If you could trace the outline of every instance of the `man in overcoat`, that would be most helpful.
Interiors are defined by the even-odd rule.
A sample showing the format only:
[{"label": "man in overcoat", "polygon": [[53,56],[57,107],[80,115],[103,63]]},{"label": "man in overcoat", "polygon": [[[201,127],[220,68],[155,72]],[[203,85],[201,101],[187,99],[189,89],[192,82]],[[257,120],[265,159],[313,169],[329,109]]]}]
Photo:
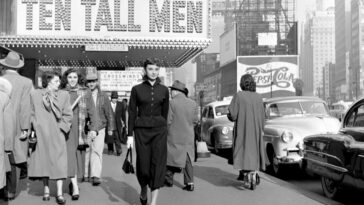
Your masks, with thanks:
[{"label": "man in overcoat", "polygon": [[171,87],[171,93],[172,99],[170,103],[168,115],[168,127],[167,148],[168,152],[167,157],[167,170],[165,180],[165,186],[173,186],[173,174],[179,169],[183,169],[185,187],[182,189],[189,191],[194,191],[193,174],[193,168],[191,159],[194,159],[194,124],[198,122],[197,104],[192,100],[186,97],[185,90],[185,84],[177,80],[173,84]]},{"label": "man in overcoat", "polygon": [[[108,135],[112,135],[115,128],[114,115],[110,103],[108,96],[103,92],[99,89],[98,80],[97,76],[88,75],[87,78],[87,86],[91,89],[92,95],[96,108],[96,114],[97,127],[98,135],[93,139],[91,143],[90,148],[86,149],[86,158],[85,160],[86,166],[85,170],[88,170],[88,164],[90,164],[91,178],[93,186],[98,186],[101,182],[100,178],[102,170],[102,158],[105,141],[105,133],[107,128]],[[89,174],[85,172],[85,176]]]},{"label": "man in overcoat", "polygon": [[[2,189],[6,184],[6,164],[7,166],[6,162],[8,162],[7,155],[5,152],[5,131],[4,122],[5,120],[4,115],[4,111],[7,106],[8,106],[12,87],[9,81],[2,77],[0,73],[0,189]],[[1,68],[0,67],[0,72],[1,72]]]},{"label": "man in overcoat", "polygon": [[118,95],[117,91],[112,91],[111,96],[111,100],[110,102],[112,110],[114,114],[115,120],[115,131],[110,135],[107,134],[105,141],[107,143],[108,147],[108,153],[110,154],[114,154],[114,145],[115,143],[115,147],[117,156],[120,156],[122,152],[121,144],[125,125],[126,125],[125,118],[126,107],[122,104],[124,103],[118,101]]},{"label": "man in overcoat", "polygon": [[5,58],[0,60],[0,66],[3,66],[5,69],[3,77],[11,83],[12,87],[12,92],[10,98],[10,103],[7,107],[4,113],[5,119],[14,119],[5,121],[6,132],[5,133],[5,151],[7,152],[11,166],[11,172],[7,172],[7,185],[5,191],[5,199],[11,200],[15,198],[17,183],[17,172],[20,172],[20,178],[25,178],[27,166],[26,164],[27,158],[27,138],[30,127],[30,93],[33,88],[33,84],[31,80],[20,75],[16,70],[24,66],[24,61],[21,56],[21,55],[13,51],[10,51]]}]

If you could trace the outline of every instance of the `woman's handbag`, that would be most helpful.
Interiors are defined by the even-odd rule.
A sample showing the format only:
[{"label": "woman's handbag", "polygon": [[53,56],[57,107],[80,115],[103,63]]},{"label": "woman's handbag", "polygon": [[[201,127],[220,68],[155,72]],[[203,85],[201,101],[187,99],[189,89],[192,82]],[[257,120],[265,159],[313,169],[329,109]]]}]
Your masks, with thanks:
[{"label": "woman's handbag", "polygon": [[127,152],[122,168],[125,173],[128,174],[134,174],[134,170],[132,158],[132,148],[130,147]]},{"label": "woman's handbag", "polygon": [[37,142],[37,137],[35,132],[35,128],[34,130],[33,126],[32,124],[30,132],[31,132],[31,133],[28,139],[28,147],[29,155],[33,152],[35,151]]}]

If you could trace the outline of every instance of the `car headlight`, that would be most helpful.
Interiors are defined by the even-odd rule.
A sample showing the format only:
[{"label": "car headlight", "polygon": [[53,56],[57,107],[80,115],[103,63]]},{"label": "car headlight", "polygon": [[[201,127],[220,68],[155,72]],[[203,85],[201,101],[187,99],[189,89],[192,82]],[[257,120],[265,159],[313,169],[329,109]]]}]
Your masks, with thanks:
[{"label": "car headlight", "polygon": [[228,134],[229,131],[228,127],[223,127],[221,131],[223,135],[224,133],[224,135]]},{"label": "car headlight", "polygon": [[289,142],[293,139],[293,135],[292,132],[288,131],[284,131],[282,134],[281,138],[283,142],[288,143]]}]

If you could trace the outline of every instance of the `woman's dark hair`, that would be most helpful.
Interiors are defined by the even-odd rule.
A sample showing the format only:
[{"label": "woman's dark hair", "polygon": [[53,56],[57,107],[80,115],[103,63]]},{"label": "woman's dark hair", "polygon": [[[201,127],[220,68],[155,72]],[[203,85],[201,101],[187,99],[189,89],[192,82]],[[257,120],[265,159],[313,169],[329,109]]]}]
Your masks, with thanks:
[{"label": "woman's dark hair", "polygon": [[78,77],[78,84],[82,86],[85,86],[86,81],[84,76],[79,70],[74,68],[69,68],[71,69],[66,70],[63,75],[61,81],[61,88],[65,88],[68,83],[67,78],[70,73],[76,73]]},{"label": "woman's dark hair", "polygon": [[51,80],[56,76],[58,76],[61,80],[61,74],[55,71],[45,71],[42,75],[41,77],[42,81],[42,87],[45,88],[46,88]]},{"label": "woman's dark hair", "polygon": [[157,58],[151,59],[152,58],[147,58],[144,62],[144,66],[143,64],[144,69],[146,69],[148,65],[158,65],[159,61]]},{"label": "woman's dark hair", "polygon": [[246,74],[242,76],[240,82],[240,86],[241,90],[246,91],[255,92],[256,90],[256,82],[255,84],[254,79],[251,74]]}]

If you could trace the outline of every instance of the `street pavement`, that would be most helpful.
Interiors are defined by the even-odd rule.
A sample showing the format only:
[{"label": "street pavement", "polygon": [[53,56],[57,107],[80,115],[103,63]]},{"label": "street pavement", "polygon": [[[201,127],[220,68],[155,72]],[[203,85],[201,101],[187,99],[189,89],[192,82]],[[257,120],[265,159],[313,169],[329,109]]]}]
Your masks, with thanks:
[{"label": "street pavement", "polygon": [[[259,205],[281,205],[285,204],[304,205],[329,204],[334,205],[339,203],[326,198],[321,195],[306,191],[296,186],[261,172],[261,184],[253,191],[243,188],[242,183],[236,180],[237,176],[237,171],[233,169],[231,165],[228,165],[226,159],[212,154],[211,157],[200,159],[194,164],[195,186],[195,192],[189,192],[182,190],[183,184],[183,174],[176,174],[175,179],[174,186],[170,188],[165,187],[161,189],[159,193],[158,204],[163,205],[236,205],[240,204]],[[135,175],[123,173],[121,168],[125,155],[125,151],[120,157],[104,154],[102,184],[96,187],[88,183],[80,183],[80,197],[79,201],[71,201],[70,195],[66,193],[69,181],[67,180],[64,185],[65,197],[68,204],[78,204],[93,205],[102,204],[139,205],[139,193],[140,189]],[[56,187],[54,182],[50,183],[51,193],[51,201],[47,202],[42,202],[42,183],[39,181],[22,180],[20,184],[21,190],[18,197],[14,201],[6,202],[0,200],[0,204],[19,205],[55,204]]]}]

